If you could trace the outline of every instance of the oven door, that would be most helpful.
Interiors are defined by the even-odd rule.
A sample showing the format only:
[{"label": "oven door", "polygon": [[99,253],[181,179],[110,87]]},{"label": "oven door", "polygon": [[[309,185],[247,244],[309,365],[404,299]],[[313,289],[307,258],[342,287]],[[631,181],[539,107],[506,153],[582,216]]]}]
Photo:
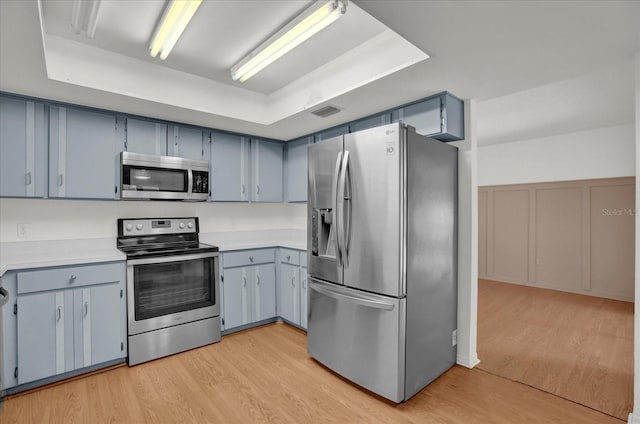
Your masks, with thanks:
[{"label": "oven door", "polygon": [[216,316],[220,314],[219,291],[219,263],[218,252],[203,253],[127,260],[127,281],[128,333],[132,335]]}]

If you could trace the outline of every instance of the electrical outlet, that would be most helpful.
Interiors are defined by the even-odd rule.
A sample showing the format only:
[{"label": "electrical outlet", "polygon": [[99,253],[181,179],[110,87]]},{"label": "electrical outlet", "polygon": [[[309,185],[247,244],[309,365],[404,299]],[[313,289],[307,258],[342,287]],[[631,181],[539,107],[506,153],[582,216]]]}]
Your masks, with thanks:
[{"label": "electrical outlet", "polygon": [[17,226],[17,237],[20,238],[29,238],[30,236],[30,224],[28,223],[18,223]]},{"label": "electrical outlet", "polygon": [[452,331],[452,345],[454,348],[457,344],[457,329]]}]

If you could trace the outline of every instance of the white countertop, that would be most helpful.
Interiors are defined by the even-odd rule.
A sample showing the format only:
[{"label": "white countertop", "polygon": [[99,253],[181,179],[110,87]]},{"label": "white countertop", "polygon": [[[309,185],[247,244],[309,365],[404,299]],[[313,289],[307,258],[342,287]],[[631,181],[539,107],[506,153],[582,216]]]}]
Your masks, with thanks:
[{"label": "white countertop", "polygon": [[[0,276],[11,270],[80,264],[105,262],[126,260],[126,256],[116,248],[116,240],[112,238],[92,239],[54,240],[11,242],[0,243]],[[220,247],[220,251],[227,251],[271,247],[283,247],[301,250],[306,250],[306,231],[294,229],[276,230],[240,231],[200,233],[200,241]]]},{"label": "white countertop", "polygon": [[0,243],[0,276],[10,270],[79,264],[127,260],[126,256],[116,248],[115,239],[109,238],[95,239],[55,240],[12,242]]},{"label": "white countertop", "polygon": [[234,231],[226,232],[222,232],[200,233],[200,241],[207,244],[211,244],[219,247],[221,252],[228,251],[250,249],[254,248],[277,247],[283,247],[300,250],[307,250],[306,230],[294,229],[283,229],[281,230]]}]

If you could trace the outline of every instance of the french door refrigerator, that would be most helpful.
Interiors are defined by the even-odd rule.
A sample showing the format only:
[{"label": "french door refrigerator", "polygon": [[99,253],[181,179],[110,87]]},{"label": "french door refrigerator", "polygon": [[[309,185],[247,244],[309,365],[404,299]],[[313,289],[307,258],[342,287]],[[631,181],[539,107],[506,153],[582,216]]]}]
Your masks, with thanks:
[{"label": "french door refrigerator", "polygon": [[456,261],[457,251],[457,148],[417,134],[413,127],[395,123],[330,139],[309,147],[308,260],[309,286],[308,333],[308,353],[318,361],[339,374],[375,393],[396,402],[407,400],[452,366],[456,361],[457,289]]}]

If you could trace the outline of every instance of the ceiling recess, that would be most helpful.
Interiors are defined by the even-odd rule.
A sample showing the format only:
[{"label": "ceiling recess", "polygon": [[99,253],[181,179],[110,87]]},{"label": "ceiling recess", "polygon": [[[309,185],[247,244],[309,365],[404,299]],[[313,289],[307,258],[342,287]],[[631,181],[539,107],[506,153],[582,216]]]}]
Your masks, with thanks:
[{"label": "ceiling recess", "polygon": [[338,108],[330,105],[328,105],[321,108],[311,111],[311,113],[322,118],[325,118],[340,112],[342,110]]}]

